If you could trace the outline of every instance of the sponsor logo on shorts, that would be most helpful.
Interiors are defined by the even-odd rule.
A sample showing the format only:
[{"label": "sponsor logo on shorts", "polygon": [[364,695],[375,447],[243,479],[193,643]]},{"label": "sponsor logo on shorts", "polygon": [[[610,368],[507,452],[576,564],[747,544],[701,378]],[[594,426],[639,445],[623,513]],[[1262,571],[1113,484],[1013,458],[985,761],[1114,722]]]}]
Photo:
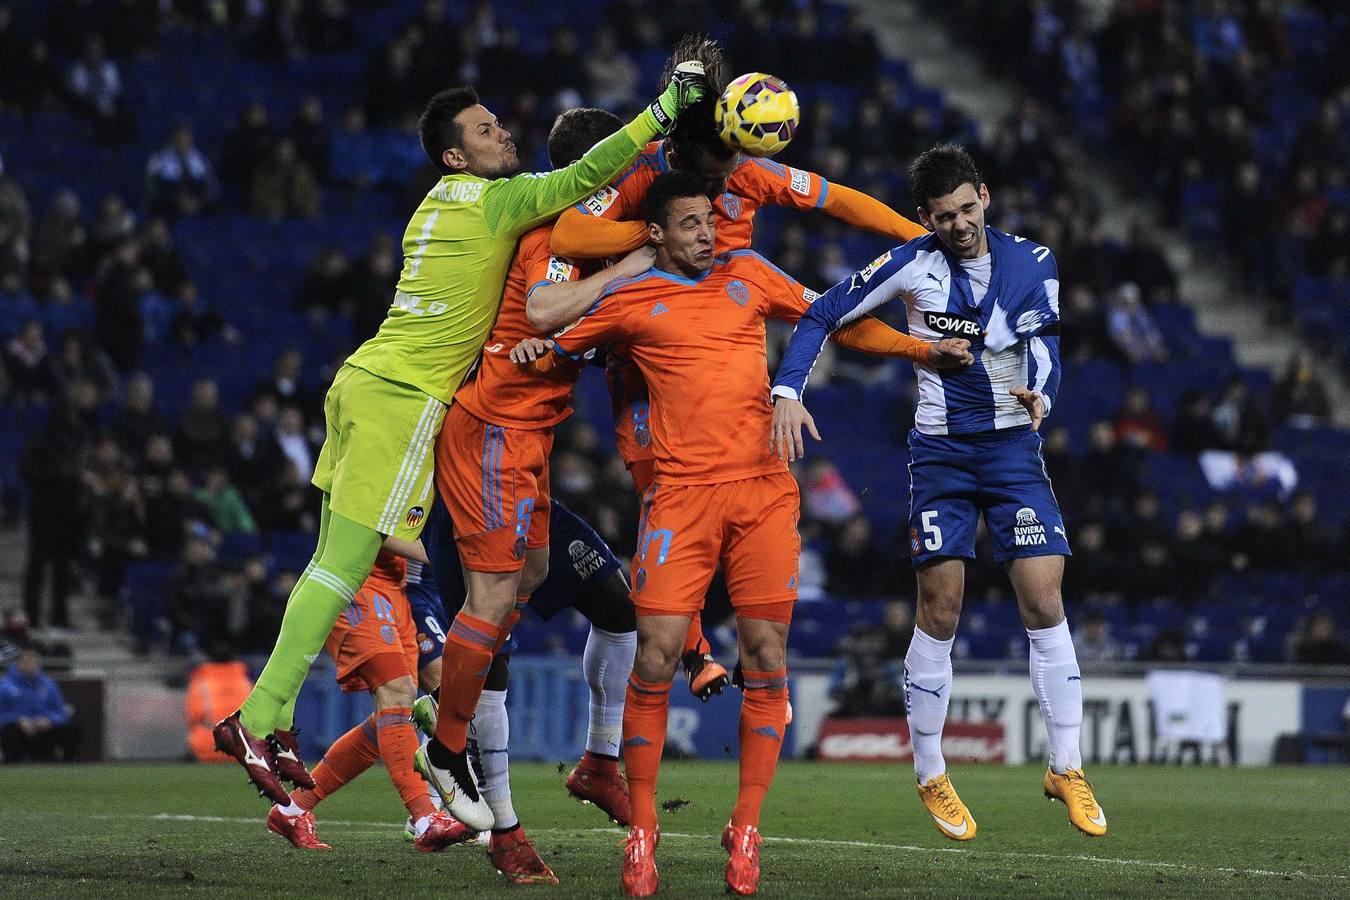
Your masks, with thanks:
[{"label": "sponsor logo on shorts", "polygon": [[594,215],[603,215],[619,197],[618,191],[610,186],[601,189],[584,201],[584,205],[588,212]]},{"label": "sponsor logo on shorts", "polygon": [[868,282],[873,275],[882,267],[891,260],[892,256],[891,251],[888,250],[858,273],[864,283]]},{"label": "sponsor logo on shorts", "polygon": [[604,565],[605,561],[600,552],[580,539],[569,542],[568,551],[574,569],[579,578],[586,579],[598,572]]},{"label": "sponsor logo on shorts", "polygon": [[392,626],[388,625],[382,625],[379,634],[386,644],[390,645],[394,645],[397,639],[396,634]]},{"label": "sponsor logo on shorts", "polygon": [[810,192],[810,177],[808,173],[794,168],[789,167],[788,171],[790,174],[790,189],[802,196],[809,196]]},{"label": "sponsor logo on shorts", "polygon": [[419,506],[415,506],[408,511],[405,521],[408,527],[411,528],[418,526],[423,521],[425,514],[423,507]]},{"label": "sponsor logo on shorts", "polygon": [[1047,545],[1047,538],[1045,526],[1038,519],[1034,510],[1028,507],[1022,507],[1017,512],[1014,527],[1014,546],[1020,547]]},{"label": "sponsor logo on shorts", "polygon": [[634,579],[634,590],[638,592],[642,591],[645,586],[647,579],[647,572],[645,568],[639,568]]},{"label": "sponsor logo on shorts", "polygon": [[748,289],[744,282],[737,280],[732,280],[726,287],[726,292],[735,303],[739,306],[746,306],[748,299]]},{"label": "sponsor logo on shorts", "polygon": [[982,333],[979,323],[967,318],[948,313],[928,311],[924,313],[924,322],[927,327],[936,332],[947,335],[970,339],[979,337]]}]

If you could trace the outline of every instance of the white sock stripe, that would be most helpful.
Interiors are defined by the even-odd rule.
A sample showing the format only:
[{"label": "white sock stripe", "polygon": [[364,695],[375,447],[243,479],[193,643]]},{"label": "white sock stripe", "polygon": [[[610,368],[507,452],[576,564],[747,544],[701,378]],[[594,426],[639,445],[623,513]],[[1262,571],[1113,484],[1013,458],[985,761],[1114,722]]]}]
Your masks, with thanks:
[{"label": "white sock stripe", "polygon": [[429,420],[436,408],[443,405],[434,398],[429,396],[409,441],[409,445],[386,502],[385,508],[378,522],[377,530],[387,534],[393,532],[398,514],[403,504],[401,497],[405,497],[409,490],[407,483],[415,479],[420,468],[420,461],[430,439],[424,436],[428,430]]},{"label": "white sock stripe", "polygon": [[335,574],[321,567],[315,567],[310,574],[310,578],[325,586],[350,602],[355,599],[356,591],[347,585]]}]

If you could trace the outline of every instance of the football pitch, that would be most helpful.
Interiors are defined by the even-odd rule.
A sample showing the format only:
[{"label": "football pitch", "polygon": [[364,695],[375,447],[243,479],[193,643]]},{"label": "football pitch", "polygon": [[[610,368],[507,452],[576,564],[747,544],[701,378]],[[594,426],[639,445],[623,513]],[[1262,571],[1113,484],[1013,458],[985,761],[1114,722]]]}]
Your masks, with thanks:
[{"label": "football pitch", "polygon": [[[978,822],[978,837],[962,845],[939,836],[915,795],[908,766],[792,763],[782,764],[762,821],[762,897],[966,896],[1350,896],[1350,779],[1344,769],[1101,768],[1091,773],[1112,830],[1101,840],[1081,836],[1069,825],[1062,806],[1043,799],[1040,768],[954,767],[953,781]],[[383,770],[376,768],[318,808],[319,835],[335,847],[332,852],[298,851],[265,830],[266,808],[234,766],[126,765],[0,768],[0,893],[9,896],[109,897],[178,896],[493,896],[521,891],[562,896],[617,896],[621,833],[596,810],[567,798],[559,765],[525,764],[513,767],[513,794],[529,835],[562,881],[557,888],[507,886],[491,868],[483,848],[459,846],[434,855],[418,854],[402,837],[404,812]],[[737,772],[733,762],[671,762],[664,765],[658,798],[666,807],[658,859],[664,896],[721,896],[724,853],[716,840],[733,801]]]}]

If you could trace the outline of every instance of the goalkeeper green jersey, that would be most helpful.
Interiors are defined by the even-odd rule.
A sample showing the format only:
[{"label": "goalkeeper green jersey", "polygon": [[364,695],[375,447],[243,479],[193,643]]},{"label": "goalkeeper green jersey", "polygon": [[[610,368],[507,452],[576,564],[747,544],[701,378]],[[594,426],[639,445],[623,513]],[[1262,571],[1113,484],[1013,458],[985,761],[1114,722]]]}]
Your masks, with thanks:
[{"label": "goalkeeper green jersey", "polygon": [[577,162],[546,174],[528,173],[494,181],[467,174],[445,175],[428,193],[407,225],[402,244],[405,259],[392,306],[378,333],[355,351],[346,362],[389,380],[414,386],[447,405],[477,358],[495,320],[506,274],[519,235],[611,182],[635,159],[653,133],[639,119],[599,143]]}]

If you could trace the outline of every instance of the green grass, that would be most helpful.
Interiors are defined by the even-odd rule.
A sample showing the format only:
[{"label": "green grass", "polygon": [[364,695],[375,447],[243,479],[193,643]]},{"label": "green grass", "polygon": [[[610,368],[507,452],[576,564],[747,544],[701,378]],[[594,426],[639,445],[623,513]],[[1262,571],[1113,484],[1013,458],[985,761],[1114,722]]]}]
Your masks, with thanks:
[{"label": "green grass", "polygon": [[[764,815],[763,897],[936,896],[1350,896],[1350,777],[1338,769],[1101,768],[1092,773],[1112,831],[1103,839],[1081,837],[1068,823],[1062,806],[1043,800],[1038,768],[968,767],[953,769],[953,779],[980,826],[974,842],[958,845],[939,836],[919,804],[908,767],[788,763],[781,766]],[[514,797],[530,834],[563,883],[556,889],[507,887],[478,848],[452,848],[438,855],[420,855],[402,840],[403,811],[383,770],[375,769],[318,808],[320,835],[336,848],[329,853],[295,851],[263,826],[267,805],[250,792],[237,768],[176,765],[0,767],[0,895],[27,896],[409,896],[466,892],[473,897],[523,891],[562,896],[617,895],[621,834],[598,811],[566,797],[557,765],[518,765],[513,772]],[[667,897],[721,896],[724,854],[715,839],[729,814],[737,782],[734,763],[680,763],[664,766],[660,799],[689,801],[664,817],[658,861]]]}]

